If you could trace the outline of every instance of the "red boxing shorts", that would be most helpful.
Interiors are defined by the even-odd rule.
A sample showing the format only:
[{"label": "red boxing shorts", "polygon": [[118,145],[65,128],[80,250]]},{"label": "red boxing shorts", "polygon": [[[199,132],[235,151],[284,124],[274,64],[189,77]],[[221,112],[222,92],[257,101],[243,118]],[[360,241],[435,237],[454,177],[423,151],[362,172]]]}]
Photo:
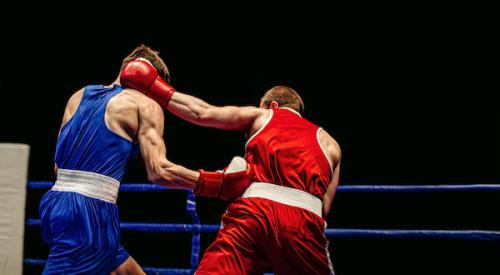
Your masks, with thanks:
[{"label": "red boxing shorts", "polygon": [[305,192],[299,190],[267,183],[253,183],[245,192],[242,197],[231,204],[222,218],[223,227],[219,230],[217,238],[211,246],[207,249],[195,274],[261,274],[271,268],[275,274],[334,274],[328,251],[328,242],[324,234],[325,223],[321,216],[322,203],[319,199]]}]

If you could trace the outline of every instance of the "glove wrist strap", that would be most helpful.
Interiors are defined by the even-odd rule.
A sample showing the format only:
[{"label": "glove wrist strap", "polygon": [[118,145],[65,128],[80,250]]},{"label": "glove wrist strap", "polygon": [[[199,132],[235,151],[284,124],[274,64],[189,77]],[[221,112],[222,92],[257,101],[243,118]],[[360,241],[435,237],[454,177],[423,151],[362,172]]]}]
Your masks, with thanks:
[{"label": "glove wrist strap", "polygon": [[164,81],[160,78],[158,78],[152,85],[150,89],[151,95],[147,95],[151,97],[164,108],[166,109],[168,106],[169,102],[171,98],[175,92],[175,89],[170,85]]},{"label": "glove wrist strap", "polygon": [[215,198],[219,198],[222,185],[223,177],[223,173],[219,172],[207,172],[201,169],[197,171],[200,173],[200,174],[194,193],[199,196]]}]

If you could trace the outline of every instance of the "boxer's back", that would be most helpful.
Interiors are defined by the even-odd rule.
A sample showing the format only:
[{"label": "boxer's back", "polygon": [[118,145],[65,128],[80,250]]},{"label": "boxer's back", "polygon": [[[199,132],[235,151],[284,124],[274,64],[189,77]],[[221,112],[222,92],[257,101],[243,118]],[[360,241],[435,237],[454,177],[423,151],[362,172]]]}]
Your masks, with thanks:
[{"label": "boxer's back", "polygon": [[[93,172],[121,180],[126,170],[129,160],[136,156],[139,152],[135,134],[138,127],[138,108],[137,97],[141,96],[133,91],[125,90],[117,85],[106,87],[102,85],[92,85],[84,88],[80,100],[67,108],[73,111],[69,114],[65,114],[65,122],[61,129],[60,135],[57,142],[55,161],[58,167],[63,169]],[[71,99],[68,105],[72,104]]]},{"label": "boxer's back", "polygon": [[264,126],[247,141],[246,150],[246,160],[253,165],[255,170],[255,181],[271,183],[304,191],[322,199],[328,187],[332,177],[332,169],[326,152],[320,143],[319,136],[321,128],[302,118],[297,111],[285,108],[272,109],[272,117]]}]

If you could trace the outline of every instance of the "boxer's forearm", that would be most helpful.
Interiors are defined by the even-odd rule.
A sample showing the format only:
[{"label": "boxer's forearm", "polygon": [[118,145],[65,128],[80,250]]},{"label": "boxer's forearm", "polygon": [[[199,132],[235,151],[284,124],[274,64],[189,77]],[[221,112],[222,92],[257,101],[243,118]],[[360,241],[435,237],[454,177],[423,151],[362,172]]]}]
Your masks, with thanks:
[{"label": "boxer's forearm", "polygon": [[203,126],[209,126],[204,124],[205,123],[203,116],[208,109],[214,107],[200,99],[177,91],[172,97],[168,105],[167,110],[179,117],[189,122]]},{"label": "boxer's forearm", "polygon": [[255,107],[246,106],[248,107],[226,106],[220,107],[211,105],[200,99],[189,95],[177,92],[171,98],[167,109],[175,115],[185,120],[197,125],[227,130],[236,130],[247,131],[253,122],[263,111]]},{"label": "boxer's forearm", "polygon": [[323,217],[325,218],[329,215],[336,192],[337,187],[339,182],[340,164],[340,162],[339,161],[334,168],[332,178],[327,190],[323,198],[323,208],[322,206]]},{"label": "boxer's forearm", "polygon": [[193,188],[199,177],[199,173],[175,164],[169,161],[166,156],[167,150],[162,136],[164,123],[163,112],[159,106],[149,101],[145,101],[140,104],[139,119],[138,141],[145,164],[146,169],[148,174],[148,178],[151,182],[164,185],[173,188],[180,189]]},{"label": "boxer's forearm", "polygon": [[178,165],[171,163],[164,165],[160,168],[160,172],[154,181],[156,183],[169,188],[178,189],[194,189],[199,177],[199,172],[188,169],[180,165]]}]

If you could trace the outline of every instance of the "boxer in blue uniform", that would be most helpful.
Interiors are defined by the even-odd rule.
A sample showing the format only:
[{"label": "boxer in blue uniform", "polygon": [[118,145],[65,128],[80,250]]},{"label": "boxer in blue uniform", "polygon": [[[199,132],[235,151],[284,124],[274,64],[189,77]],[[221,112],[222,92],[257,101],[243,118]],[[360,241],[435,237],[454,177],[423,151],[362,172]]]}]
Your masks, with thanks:
[{"label": "boxer in blue uniform", "polygon": [[[55,154],[55,165],[57,179],[52,189],[45,194],[39,205],[42,234],[50,249],[48,259],[43,274],[144,274],[141,268],[120,244],[120,227],[116,201],[120,183],[127,169],[128,164],[140,151],[144,159],[149,179],[153,182],[172,188],[192,188],[197,195],[227,199],[233,199],[241,194],[250,183],[252,175],[249,166],[240,164],[240,169],[230,169],[232,173],[218,172],[193,171],[168,161],[166,157],[166,148],[162,137],[164,124],[163,112],[159,104],[145,95],[135,90],[122,88],[118,77],[113,84],[107,86],[101,85],[87,86],[77,92],[69,99],[64,114]],[[158,54],[147,46],[141,45],[125,58],[122,65],[121,73],[135,74],[134,69],[126,66],[129,62],[139,59],[154,67],[157,73],[158,80],[152,78],[147,85],[152,89],[170,79],[168,68]],[[222,190],[225,185],[224,191],[213,192],[212,190]]]}]

